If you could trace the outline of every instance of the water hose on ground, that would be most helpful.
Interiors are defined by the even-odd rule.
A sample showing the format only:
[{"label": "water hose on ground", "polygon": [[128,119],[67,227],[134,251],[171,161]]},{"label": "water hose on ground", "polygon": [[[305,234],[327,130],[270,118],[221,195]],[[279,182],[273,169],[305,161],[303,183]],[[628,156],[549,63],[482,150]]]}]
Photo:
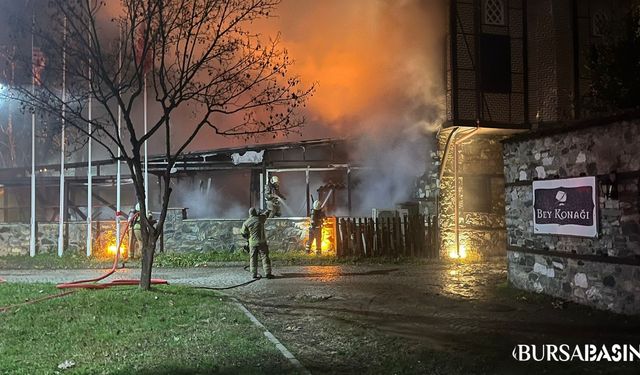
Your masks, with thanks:
[{"label": "water hose on ground", "polygon": [[[118,244],[112,268],[106,273],[96,278],[74,281],[66,283],[61,283],[56,285],[57,288],[62,289],[80,288],[83,289],[103,289],[116,286],[135,285],[140,284],[140,279],[120,279],[105,283],[96,283],[104,279],[105,279],[115,273],[120,257],[120,250],[124,237],[128,232],[130,223],[134,222],[139,213],[136,213],[126,224],[125,229],[120,238]],[[159,279],[151,279],[151,285],[168,284],[167,280]]]},{"label": "water hose on ground", "polygon": [[71,294],[75,293],[77,291],[67,291],[62,293],[51,295],[45,296],[41,298],[25,301],[25,302],[12,305],[9,305],[0,307],[0,313],[10,310],[10,309],[19,307],[44,301],[65,296]]},{"label": "water hose on ground", "polygon": [[[120,257],[120,248],[125,235],[128,231],[130,223],[134,221],[136,217],[140,213],[136,213],[131,220],[128,220],[123,233],[120,238],[112,268],[106,273],[96,278],[75,281],[57,284],[56,287],[60,289],[105,289],[110,287],[130,285],[138,285],[141,279],[124,279],[116,280],[106,283],[99,283],[97,282],[105,279],[115,273]],[[0,307],[0,312],[4,312],[10,309],[43,301],[66,296],[75,292],[75,290],[47,296],[17,304]],[[193,287],[197,289],[218,290],[226,290],[240,287],[248,285],[261,279],[257,278],[246,282],[226,287],[217,287],[197,286]],[[151,284],[155,285],[162,284],[168,284],[168,281],[161,279],[151,279]],[[7,281],[4,279],[0,278],[0,284]],[[248,266],[243,267],[246,271]]]}]

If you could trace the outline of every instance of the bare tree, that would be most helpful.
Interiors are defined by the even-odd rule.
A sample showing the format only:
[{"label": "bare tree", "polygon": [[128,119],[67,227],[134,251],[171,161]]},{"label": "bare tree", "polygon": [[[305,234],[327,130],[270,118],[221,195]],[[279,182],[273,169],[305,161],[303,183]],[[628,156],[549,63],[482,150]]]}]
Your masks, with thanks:
[{"label": "bare tree", "polygon": [[[123,0],[114,8],[115,2],[88,0],[51,0],[49,24],[36,27],[38,37],[47,53],[47,73],[37,90],[22,88],[19,96],[25,104],[38,110],[61,116],[65,124],[76,129],[104,147],[113,159],[124,161],[130,170],[141,211],[146,213],[143,160],[143,144],[155,135],[164,136],[164,154],[168,162],[162,174],[164,189],[160,216],[155,226],[141,214],[142,250],[141,289],[150,289],[154,251],[165,221],[170,195],[171,171],[176,161],[194,139],[206,133],[219,136],[249,138],[261,135],[287,134],[301,127],[304,119],[297,115],[296,109],[303,106],[313,91],[313,86],[304,89],[298,77],[290,77],[288,71],[291,61],[276,39],[264,40],[260,34],[252,31],[252,23],[270,17],[281,0]],[[149,123],[148,131],[141,132],[137,109],[142,107],[144,87],[148,87],[150,104],[159,109]],[[87,115],[87,101],[90,96],[102,115],[89,119]],[[60,78],[65,72],[66,96],[62,94]],[[189,121],[176,121],[177,115],[189,112]],[[117,124],[120,118],[125,132],[119,133]]]}]

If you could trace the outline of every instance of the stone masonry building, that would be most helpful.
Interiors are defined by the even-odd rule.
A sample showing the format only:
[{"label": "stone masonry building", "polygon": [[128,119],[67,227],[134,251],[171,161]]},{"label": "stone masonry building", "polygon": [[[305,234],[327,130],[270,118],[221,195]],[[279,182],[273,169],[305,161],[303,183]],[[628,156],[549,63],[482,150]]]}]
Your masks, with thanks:
[{"label": "stone masonry building", "polygon": [[[440,172],[438,200],[440,254],[454,258],[477,255],[508,255],[510,281],[516,286],[623,312],[639,312],[640,306],[635,298],[640,282],[638,239],[638,156],[636,143],[640,140],[638,115],[632,113],[623,118],[593,114],[587,105],[590,81],[587,59],[592,46],[603,41],[607,24],[615,22],[638,5],[639,1],[561,0],[449,0],[448,5],[448,26],[445,69],[446,119],[437,135]],[[598,197],[599,231],[597,239],[581,239],[560,235],[533,234],[532,180],[549,180],[592,175],[601,184],[613,171],[617,170],[621,196],[615,199]]]}]

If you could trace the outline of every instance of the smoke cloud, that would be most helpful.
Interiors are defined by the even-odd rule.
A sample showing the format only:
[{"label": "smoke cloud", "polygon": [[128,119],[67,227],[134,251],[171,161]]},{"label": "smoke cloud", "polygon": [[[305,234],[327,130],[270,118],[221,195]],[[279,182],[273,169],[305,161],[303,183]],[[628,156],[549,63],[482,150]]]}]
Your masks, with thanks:
[{"label": "smoke cloud", "polygon": [[444,109],[443,84],[443,63],[445,20],[444,2],[412,0],[362,0],[342,1],[284,0],[281,14],[274,27],[281,31],[284,45],[296,60],[293,71],[303,77],[318,80],[318,91],[309,104],[308,118],[310,123],[304,135],[321,137],[331,134],[356,140],[350,157],[364,166],[364,170],[354,174],[353,214],[371,214],[371,208],[392,208],[396,203],[410,200],[418,177],[426,173],[428,152],[434,147],[430,135],[442,120]]},{"label": "smoke cloud", "polygon": [[193,219],[206,218],[226,218],[235,219],[246,218],[249,205],[249,175],[242,172],[218,174],[208,176],[200,175],[193,179],[189,178],[172,181],[173,192],[171,202],[174,207],[188,207],[188,217]]},{"label": "smoke cloud", "polygon": [[[317,90],[306,109],[307,124],[300,139],[337,137],[355,140],[350,157],[367,169],[354,173],[353,214],[371,214],[371,208],[392,208],[396,203],[411,200],[417,178],[426,172],[428,155],[433,146],[430,135],[442,120],[444,109],[443,82],[443,64],[445,21],[444,1],[400,0],[283,0],[277,16],[254,25],[257,32],[273,37],[279,34],[282,45],[296,61],[290,70],[308,83],[317,82]],[[284,216],[297,216],[304,213],[305,185],[303,177],[287,172],[281,176],[289,207],[283,207]],[[193,146],[194,150],[243,144],[239,140],[202,137]],[[323,183],[322,176],[312,174],[311,193],[317,195],[315,189]],[[336,192],[344,202],[346,192]],[[296,141],[295,137],[276,141]]]},{"label": "smoke cloud", "polygon": [[[279,36],[282,47],[286,48],[295,61],[290,71],[308,84],[317,83],[317,90],[305,110],[307,124],[300,137],[276,138],[277,142],[333,137],[357,140],[350,156],[369,169],[356,174],[353,207],[359,213],[368,213],[372,207],[392,207],[396,202],[410,200],[416,178],[425,172],[427,156],[432,146],[427,135],[435,130],[444,113],[443,76],[444,34],[446,30],[445,4],[444,0],[283,0],[276,16],[250,25],[265,38]],[[182,182],[175,184],[172,205],[188,206],[192,217],[218,217],[246,216],[247,199],[224,191],[224,182],[216,180],[205,194],[201,187]],[[188,151],[243,145],[243,140],[216,137],[205,132],[193,142]],[[287,189],[291,197],[287,202],[296,216],[301,210],[305,187],[299,176],[292,177]],[[151,154],[161,151],[162,137],[152,137],[149,145]],[[105,18],[118,15],[117,8],[109,1]],[[172,120],[188,124],[191,118],[186,114],[177,116]],[[236,190],[248,190],[248,182],[238,180]],[[174,136],[179,139],[185,136],[176,128]],[[312,194],[323,181],[312,183]],[[148,107],[152,112],[158,109],[152,104]],[[140,107],[136,114],[143,120]],[[229,201],[234,201],[237,208],[230,206]],[[157,117],[150,112],[150,121]],[[101,150],[94,150],[95,159]]]}]

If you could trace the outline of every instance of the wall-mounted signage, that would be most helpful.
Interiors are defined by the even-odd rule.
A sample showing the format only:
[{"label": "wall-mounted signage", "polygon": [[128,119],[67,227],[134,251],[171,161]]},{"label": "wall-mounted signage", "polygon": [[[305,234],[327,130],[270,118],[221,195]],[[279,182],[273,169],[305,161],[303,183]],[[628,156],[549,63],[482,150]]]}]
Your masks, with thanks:
[{"label": "wall-mounted signage", "polygon": [[533,181],[533,206],[534,234],[556,234],[589,237],[597,237],[598,233],[596,178],[592,176],[566,179],[539,181]]}]

